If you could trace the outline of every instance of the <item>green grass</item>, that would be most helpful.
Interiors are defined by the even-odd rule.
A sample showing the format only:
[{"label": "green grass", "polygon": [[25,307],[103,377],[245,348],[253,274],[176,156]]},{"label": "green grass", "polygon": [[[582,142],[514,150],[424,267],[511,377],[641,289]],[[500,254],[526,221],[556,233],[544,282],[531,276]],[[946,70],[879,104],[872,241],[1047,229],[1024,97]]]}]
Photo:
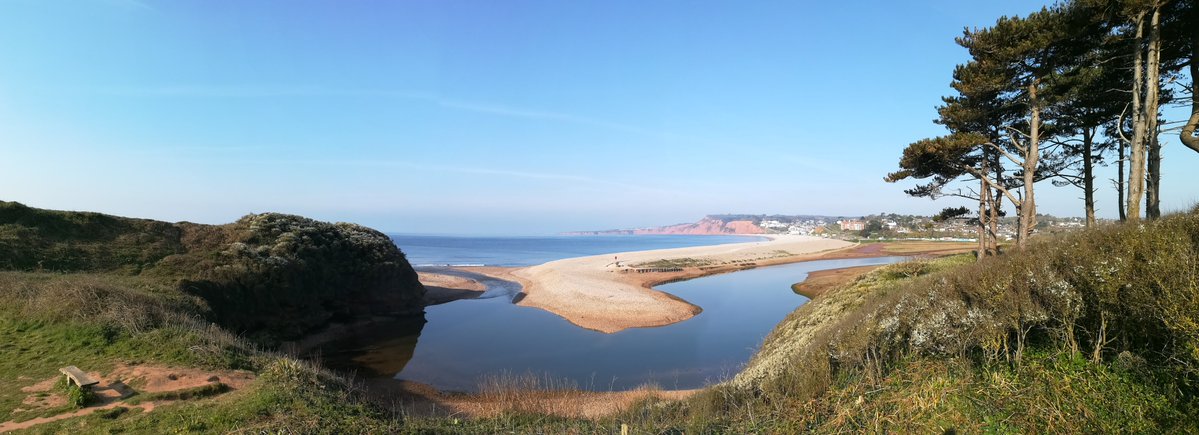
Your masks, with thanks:
[{"label": "green grass", "polygon": [[249,345],[201,320],[192,313],[200,308],[154,279],[101,274],[68,274],[0,272],[0,344],[0,415],[12,415],[19,419],[35,417],[45,413],[12,413],[26,396],[20,389],[53,377],[60,377],[59,368],[73,364],[85,371],[109,372],[118,362],[141,362],[168,365],[215,368],[253,368],[253,351]]},{"label": "green grass", "polygon": [[[72,364],[88,371],[108,372],[118,362],[150,363],[193,367],[258,369],[260,378],[244,391],[228,392],[228,386],[219,383],[183,390],[134,396],[129,405],[150,401],[175,401],[152,412],[108,411],[38,426],[31,430],[35,433],[60,433],[66,431],[86,433],[110,433],[116,431],[139,433],[192,433],[223,432],[248,427],[259,427],[264,430],[336,433],[376,433],[398,428],[398,422],[360,396],[351,385],[337,376],[301,363],[256,351],[216,330],[191,328],[186,324],[157,325],[135,334],[112,325],[95,324],[96,318],[73,321],[32,320],[13,316],[10,312],[19,305],[0,308],[0,413],[10,415],[26,395],[20,388],[58,375],[57,368]],[[72,409],[64,407],[19,415],[18,420],[57,414]],[[62,394],[57,387],[51,394]]]},{"label": "green grass", "polygon": [[205,397],[212,394],[190,394],[184,396],[164,395],[156,399],[178,399],[184,401],[162,404],[152,412],[96,413],[83,417],[44,424],[30,429],[30,433],[209,433],[311,433],[315,434],[370,433],[392,433],[402,430],[402,421],[365,401],[360,395],[361,391],[336,376],[292,360],[277,359],[263,368],[260,379],[244,389],[213,397]]},{"label": "green grass", "polygon": [[249,354],[236,349],[222,349],[219,355],[213,355],[206,350],[212,349],[212,342],[196,332],[173,327],[162,328],[134,335],[109,327],[79,323],[61,323],[21,320],[0,314],[0,359],[0,414],[9,415],[27,395],[19,389],[59,375],[58,369],[68,365],[75,365],[86,371],[108,372],[119,362],[143,362],[169,365],[223,368],[244,368],[250,365]]}]

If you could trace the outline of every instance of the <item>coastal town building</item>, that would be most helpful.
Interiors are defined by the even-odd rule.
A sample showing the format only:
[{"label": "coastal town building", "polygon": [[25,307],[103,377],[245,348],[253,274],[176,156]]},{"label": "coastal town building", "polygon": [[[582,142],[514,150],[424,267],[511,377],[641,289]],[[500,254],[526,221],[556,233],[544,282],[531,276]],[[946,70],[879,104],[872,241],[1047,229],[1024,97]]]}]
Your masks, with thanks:
[{"label": "coastal town building", "polygon": [[865,222],[861,220],[843,220],[838,222],[842,231],[862,231],[865,227]]}]

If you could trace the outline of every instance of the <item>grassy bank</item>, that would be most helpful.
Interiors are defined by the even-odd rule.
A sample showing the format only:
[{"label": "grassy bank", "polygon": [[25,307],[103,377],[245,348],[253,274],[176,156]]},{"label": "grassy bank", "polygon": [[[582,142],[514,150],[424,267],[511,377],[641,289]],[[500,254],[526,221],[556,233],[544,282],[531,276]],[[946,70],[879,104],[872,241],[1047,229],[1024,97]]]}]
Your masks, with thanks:
[{"label": "grassy bank", "polygon": [[889,266],[865,275],[853,283],[814,300],[786,318],[766,340],[761,351],[736,378],[684,403],[645,406],[624,416],[645,431],[681,429],[691,432],[947,432],[1111,432],[1190,433],[1199,431],[1199,327],[1199,214],[1189,213],[1138,226],[1113,225],[1072,235],[1042,238],[1025,250],[977,263],[969,255]]},{"label": "grassy bank", "polygon": [[225,390],[204,392],[205,387],[168,394],[146,394],[132,397],[130,406],[141,401],[171,400],[171,404],[147,413],[133,407],[129,412],[103,412],[31,427],[34,433],[109,433],[117,430],[138,433],[188,432],[203,433],[231,431],[248,427],[330,433],[369,432],[398,427],[399,422],[382,408],[371,404],[345,379],[314,366],[269,352],[202,319],[202,301],[176,293],[173,287],[159,279],[98,274],[65,274],[2,272],[0,280],[0,350],[0,413],[19,421],[71,411],[74,407],[32,408],[22,403],[30,396],[20,390],[42,380],[58,376],[57,368],[72,365],[106,374],[118,364],[250,370],[258,377],[247,389],[224,394]]},{"label": "grassy bank", "polygon": [[[277,339],[295,337],[337,319],[379,313],[398,314],[420,309],[421,287],[402,253],[380,232],[349,224],[329,224],[294,216],[274,214],[251,215],[228,225],[175,224],[89,213],[42,210],[0,201],[0,335],[0,410],[1,420],[22,422],[76,411],[64,388],[38,389],[60,377],[57,369],[71,364],[106,378],[100,385],[126,391],[115,407],[77,417],[39,424],[27,430],[39,433],[102,433],[227,432],[250,428],[270,432],[376,433],[393,431],[400,423],[393,415],[366,399],[359,388],[340,375],[270,351]],[[194,373],[248,373],[253,382],[234,391],[215,376],[202,386],[152,391],[144,376],[115,380],[106,374],[130,367]]]}]

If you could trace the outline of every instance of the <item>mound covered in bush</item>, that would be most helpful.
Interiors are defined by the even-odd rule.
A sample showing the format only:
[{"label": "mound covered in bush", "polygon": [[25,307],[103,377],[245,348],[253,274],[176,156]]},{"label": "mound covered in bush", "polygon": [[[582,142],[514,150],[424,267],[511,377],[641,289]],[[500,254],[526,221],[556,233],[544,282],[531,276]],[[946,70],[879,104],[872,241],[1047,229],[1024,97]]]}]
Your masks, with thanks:
[{"label": "mound covered in bush", "polygon": [[180,292],[201,297],[206,304],[205,316],[236,333],[248,333],[265,341],[294,338],[330,322],[374,314],[418,314],[424,290],[405,256],[386,235],[366,227],[344,223],[327,223],[297,216],[272,213],[248,215],[234,223],[218,226],[189,223],[172,223],[112,216],[96,213],[41,210],[13,202],[0,202],[0,270],[116,273],[172,281]]},{"label": "mound covered in bush", "polygon": [[217,227],[183,224],[183,243],[189,249],[186,254],[168,256],[159,262],[155,270],[188,276],[179,283],[184,291],[201,296],[209,303],[218,323],[238,331],[270,331],[282,338],[294,337],[332,320],[345,320],[368,314],[411,314],[421,312],[423,289],[415,272],[392,240],[380,232],[358,225],[343,223],[330,224],[296,216],[269,213],[245,216],[234,224]]}]

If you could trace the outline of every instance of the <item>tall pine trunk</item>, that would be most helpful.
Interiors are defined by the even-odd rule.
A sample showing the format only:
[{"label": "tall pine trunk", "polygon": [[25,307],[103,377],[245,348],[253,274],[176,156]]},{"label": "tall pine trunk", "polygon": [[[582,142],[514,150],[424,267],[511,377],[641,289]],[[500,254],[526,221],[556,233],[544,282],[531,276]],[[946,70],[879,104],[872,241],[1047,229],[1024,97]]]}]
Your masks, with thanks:
[{"label": "tall pine trunk", "polygon": [[1123,140],[1119,140],[1117,146],[1118,155],[1117,164],[1118,169],[1117,176],[1116,187],[1118,198],[1117,204],[1119,220],[1122,222],[1126,220],[1125,187],[1125,166],[1127,150],[1126,144]]},{"label": "tall pine trunk", "polygon": [[1161,145],[1157,137],[1157,129],[1152,127],[1148,149],[1147,170],[1146,195],[1146,218],[1151,220],[1158,219],[1160,215],[1161,161]]},{"label": "tall pine trunk", "polygon": [[1143,58],[1144,24],[1144,11],[1136,17],[1136,32],[1133,46],[1135,47],[1134,60],[1132,103],[1133,121],[1133,136],[1129,151],[1129,175],[1127,180],[1126,219],[1134,222],[1139,220],[1141,216],[1141,203],[1144,194],[1145,172],[1145,125],[1142,119],[1143,112],[1142,101],[1142,95],[1144,83]]},{"label": "tall pine trunk", "polygon": [[992,251],[995,256],[999,254],[998,228],[1001,215],[1001,210],[1003,202],[1003,194],[999,187],[1003,185],[1004,181],[1003,175],[1004,171],[998,153],[992,153],[992,164],[995,168],[995,179],[998,185],[990,194],[989,215],[990,219],[990,241],[992,244]]},{"label": "tall pine trunk", "polygon": [[1036,225],[1036,211],[1034,187],[1036,172],[1039,162],[1039,145],[1041,109],[1038,94],[1039,79],[1034,79],[1029,86],[1030,130],[1022,166],[1023,172],[1023,187],[1024,195],[1020,207],[1020,220],[1018,245],[1023,248]]},{"label": "tall pine trunk", "polygon": [[1151,21],[1147,60],[1146,64],[1145,91],[1144,114],[1143,121],[1145,125],[1147,153],[1146,215],[1147,219],[1157,219],[1160,215],[1160,181],[1161,145],[1158,139],[1159,129],[1160,74],[1161,38],[1161,5],[1154,9]]},{"label": "tall pine trunk", "polygon": [[1094,198],[1094,186],[1093,163],[1092,159],[1095,128],[1088,127],[1083,129],[1083,173],[1084,195],[1084,202],[1086,221],[1086,227],[1092,227],[1096,224]]},{"label": "tall pine trunk", "polygon": [[[990,190],[985,178],[980,178],[979,202],[978,219],[978,249],[977,260],[982,261],[985,257],[989,256],[989,244],[987,238],[987,210],[988,194]],[[988,171],[985,165],[982,171],[985,175]]]}]

